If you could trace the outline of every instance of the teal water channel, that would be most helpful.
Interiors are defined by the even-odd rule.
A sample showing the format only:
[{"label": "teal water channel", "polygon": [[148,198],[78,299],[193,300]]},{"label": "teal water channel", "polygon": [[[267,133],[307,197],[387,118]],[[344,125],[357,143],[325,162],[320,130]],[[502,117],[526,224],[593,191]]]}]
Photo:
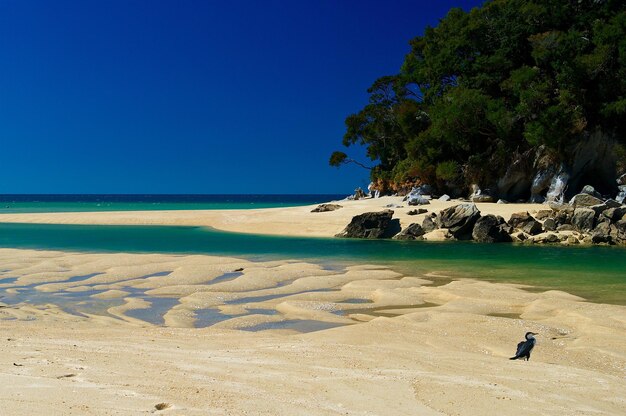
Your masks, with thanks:
[{"label": "teal water channel", "polygon": [[405,274],[422,275],[429,272],[454,278],[461,277],[532,285],[538,290],[557,289],[578,295],[595,302],[626,304],[626,249],[618,247],[582,247],[536,246],[509,244],[484,244],[469,242],[446,242],[448,243],[356,240],[350,239],[281,237],[223,232],[201,227],[16,224],[0,223],[0,247],[30,249],[96,252],[165,253],[221,255],[245,258],[254,261],[296,259],[320,263],[329,268],[341,267],[347,264],[377,264],[393,268]]}]

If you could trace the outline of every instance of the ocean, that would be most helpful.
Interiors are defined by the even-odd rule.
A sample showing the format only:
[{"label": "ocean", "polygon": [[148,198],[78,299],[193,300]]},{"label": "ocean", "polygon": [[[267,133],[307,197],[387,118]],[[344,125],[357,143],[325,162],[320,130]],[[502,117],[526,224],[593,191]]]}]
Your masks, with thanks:
[{"label": "ocean", "polygon": [[244,209],[272,208],[307,205],[343,199],[348,195],[342,194],[273,194],[267,195],[257,194],[226,194],[220,195],[204,194],[65,194],[5,194],[0,196],[0,213],[80,212],[113,211],[179,210]]}]

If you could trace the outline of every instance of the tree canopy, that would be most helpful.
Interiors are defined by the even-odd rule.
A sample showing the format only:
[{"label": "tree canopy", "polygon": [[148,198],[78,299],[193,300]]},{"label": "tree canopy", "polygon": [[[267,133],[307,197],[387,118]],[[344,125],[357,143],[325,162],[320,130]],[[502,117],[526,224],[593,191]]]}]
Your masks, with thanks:
[{"label": "tree canopy", "polygon": [[[487,186],[503,175],[515,155],[541,146],[555,162],[566,160],[574,145],[599,129],[615,139],[616,143],[624,143],[626,126],[626,4],[621,0],[493,0],[468,12],[452,8],[436,27],[428,27],[423,34],[410,41],[410,50],[397,74],[380,78],[369,88],[369,103],[360,111],[347,117],[343,146],[364,145],[373,164],[372,179],[396,188],[404,183],[428,182],[441,188],[478,183]],[[331,162],[334,167],[351,160],[344,152],[334,152]]]}]

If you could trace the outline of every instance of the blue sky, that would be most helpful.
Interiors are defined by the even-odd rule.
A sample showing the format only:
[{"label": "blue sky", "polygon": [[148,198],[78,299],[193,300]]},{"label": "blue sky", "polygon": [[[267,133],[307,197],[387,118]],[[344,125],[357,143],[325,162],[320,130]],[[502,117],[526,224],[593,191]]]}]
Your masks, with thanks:
[{"label": "blue sky", "polygon": [[[260,1],[54,0],[0,0],[0,172],[0,193],[349,193],[357,186],[367,186],[368,172],[357,167],[333,168],[327,165],[330,153],[341,148],[345,117],[359,110],[367,102],[366,90],[378,76],[396,73],[408,49],[408,41],[444,16],[450,7],[472,8],[483,1],[328,0]],[[362,155],[363,151],[355,148],[351,154]]]}]

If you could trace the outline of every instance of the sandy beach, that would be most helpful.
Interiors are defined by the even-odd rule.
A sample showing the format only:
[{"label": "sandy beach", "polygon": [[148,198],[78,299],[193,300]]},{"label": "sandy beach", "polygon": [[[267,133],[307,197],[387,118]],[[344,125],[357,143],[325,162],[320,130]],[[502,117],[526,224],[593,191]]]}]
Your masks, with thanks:
[{"label": "sandy beach", "polygon": [[[525,414],[618,415],[626,406],[626,306],[590,303],[561,291],[539,291],[518,285],[427,275],[404,275],[376,264],[354,264],[336,268],[294,260],[257,262],[236,258],[196,255],[85,253],[0,249],[0,287],[5,295],[0,300],[0,349],[5,367],[0,374],[0,399],[4,414],[130,415],[143,414],[199,415],[520,415]],[[310,214],[311,206],[262,210],[19,214],[1,215],[1,222],[92,224],[168,224],[207,226],[229,231],[328,237],[340,231],[356,213],[381,209],[390,204],[404,205],[394,209],[404,226],[413,220],[400,198],[387,197],[376,200],[342,201],[344,208],[333,212]],[[529,362],[508,360],[526,331],[538,332],[538,344]],[[481,212],[508,216],[515,211],[545,209],[542,205],[513,205],[479,204]],[[163,311],[161,323],[142,319],[152,307]],[[36,306],[11,301],[20,295],[37,299]],[[438,210],[455,203],[434,201],[427,209]],[[71,305],[72,294],[78,294],[89,301]],[[57,294],[67,296],[55,302]]]},{"label": "sandy beach", "polygon": [[[399,219],[403,227],[413,222],[421,222],[425,214],[411,216],[406,213],[416,208],[402,201],[402,197],[388,196],[375,199],[333,201],[342,206],[341,210],[319,213],[310,213],[315,206],[305,206],[281,208],[238,210],[153,211],[41,213],[26,214],[0,214],[0,222],[25,223],[77,224],[123,225],[169,225],[206,226],[221,230],[243,233],[250,233],[312,237],[331,237],[340,232],[350,221],[353,216],[364,212],[388,209],[394,210],[394,218]],[[527,211],[532,213],[542,209],[550,209],[544,204],[510,204],[476,203],[482,215],[490,214],[499,215],[508,220],[513,213]],[[459,204],[459,201],[442,201],[434,200],[428,205],[420,206],[431,212],[438,212],[443,209]]]}]

